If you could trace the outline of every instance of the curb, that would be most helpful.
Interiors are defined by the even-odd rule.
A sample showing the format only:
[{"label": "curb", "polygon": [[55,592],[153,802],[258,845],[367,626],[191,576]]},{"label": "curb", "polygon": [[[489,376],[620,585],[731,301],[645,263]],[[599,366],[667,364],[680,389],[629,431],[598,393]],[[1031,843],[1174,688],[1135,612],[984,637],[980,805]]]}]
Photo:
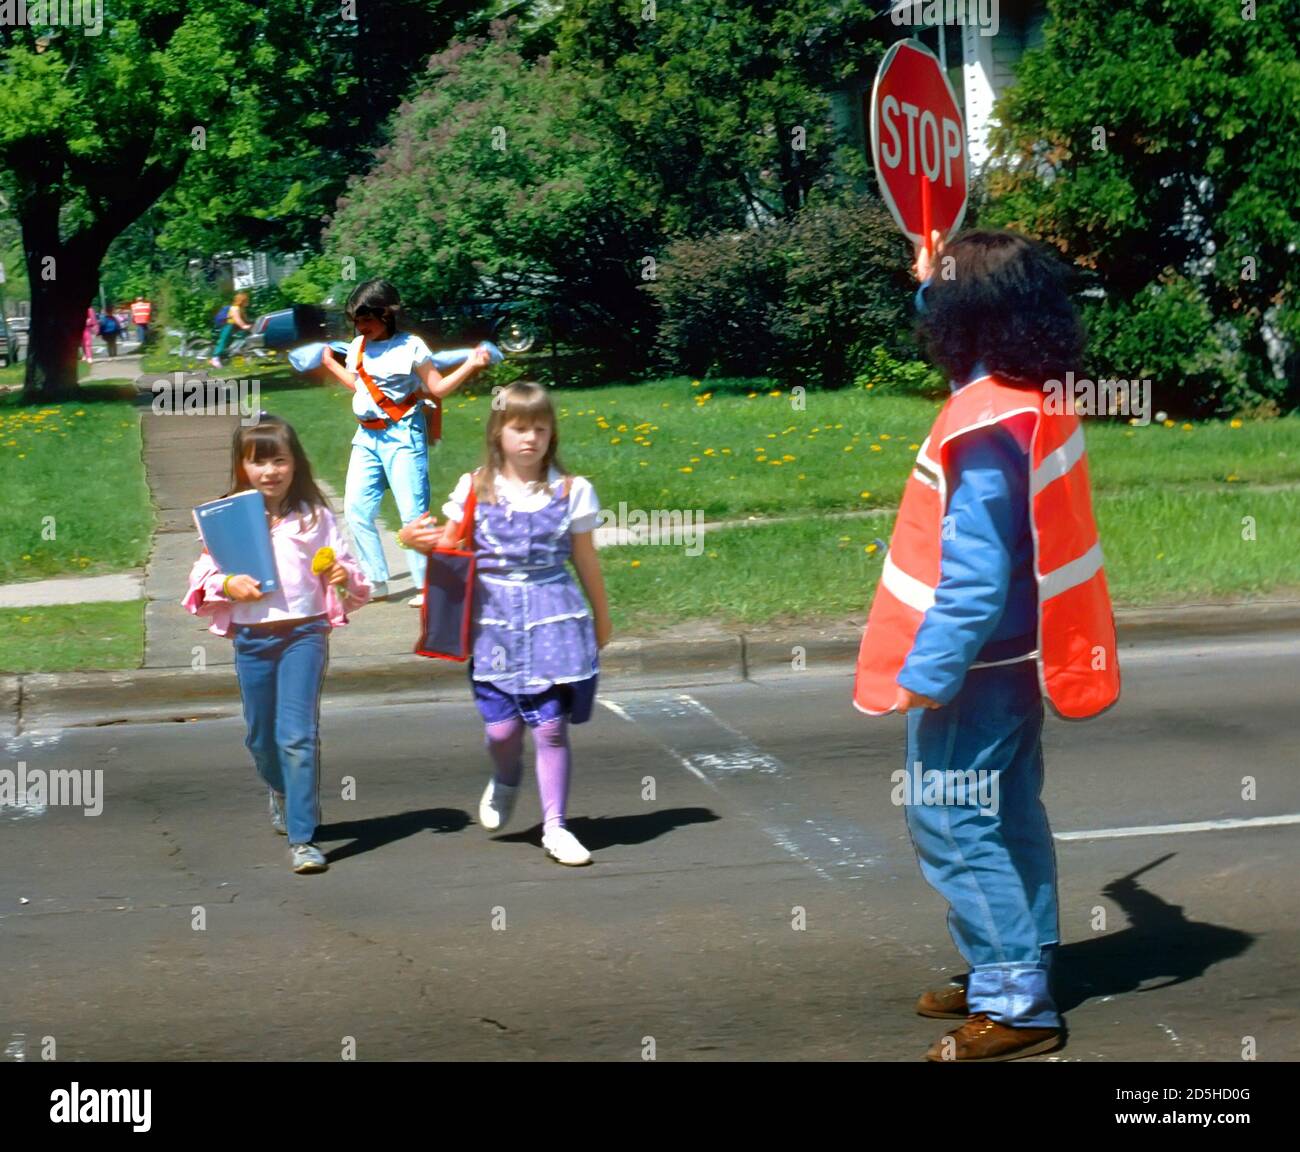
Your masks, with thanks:
[{"label": "curb", "polygon": [[[219,665],[196,671],[188,668],[0,676],[0,736],[11,738],[35,731],[126,723],[181,722],[241,715],[233,665]],[[729,633],[693,640],[642,639],[612,642],[601,655],[601,683],[619,690],[684,687],[770,678],[808,670],[827,670],[852,665],[857,655],[862,625],[824,629],[813,628],[756,635]],[[467,697],[464,665],[403,655],[332,660],[325,680],[323,706],[348,698],[388,704],[463,702]],[[1116,618],[1122,648],[1139,642],[1300,631],[1300,599],[1118,611]]]}]

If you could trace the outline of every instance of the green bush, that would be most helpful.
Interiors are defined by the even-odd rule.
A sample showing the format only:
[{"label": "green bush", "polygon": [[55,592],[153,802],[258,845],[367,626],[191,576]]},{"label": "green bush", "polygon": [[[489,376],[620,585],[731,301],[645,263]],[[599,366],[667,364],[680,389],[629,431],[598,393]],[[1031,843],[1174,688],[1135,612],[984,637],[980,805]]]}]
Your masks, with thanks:
[{"label": "green bush", "polygon": [[949,390],[941,373],[931,365],[918,359],[898,360],[881,344],[871,349],[855,375],[854,385],[879,394],[930,398],[947,396]]},{"label": "green bush", "polygon": [[769,376],[788,384],[834,388],[852,383],[856,369],[877,345],[899,355],[912,349],[910,331],[909,249],[882,204],[871,198],[854,198],[806,208],[792,219],[742,232],[674,242],[665,250],[656,279],[646,287],[662,312],[657,352],[666,367],[694,375]]}]

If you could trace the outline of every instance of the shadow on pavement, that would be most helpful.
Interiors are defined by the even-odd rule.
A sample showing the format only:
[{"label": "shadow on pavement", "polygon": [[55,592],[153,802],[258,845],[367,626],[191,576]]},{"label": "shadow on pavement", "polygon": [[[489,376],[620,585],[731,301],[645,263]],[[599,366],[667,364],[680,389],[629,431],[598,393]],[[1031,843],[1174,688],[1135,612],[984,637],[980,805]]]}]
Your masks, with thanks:
[{"label": "shadow on pavement", "polygon": [[[1065,1012],[1092,998],[1167,987],[1201,977],[1212,965],[1244,953],[1256,939],[1252,934],[1228,927],[1187,919],[1181,906],[1171,905],[1137,883],[1137,876],[1173,857],[1171,853],[1109,884],[1101,891],[1118,905],[1128,919],[1128,928],[1092,940],[1064,945],[1057,954],[1053,982],[1058,1009]],[[1147,988],[1140,987],[1148,980],[1161,981]]]},{"label": "shadow on pavement", "polygon": [[[576,838],[592,852],[616,845],[631,845],[647,843],[678,828],[693,824],[712,822],[721,819],[712,810],[698,807],[668,809],[636,815],[588,818],[578,817],[566,821],[566,825]],[[541,847],[542,825],[537,823],[531,829],[493,838],[501,842],[512,843],[527,843]]]},{"label": "shadow on pavement", "polygon": [[446,833],[459,832],[469,825],[469,815],[461,809],[432,808],[361,820],[324,824],[317,829],[316,840],[322,842],[351,839],[350,843],[326,853],[328,862],[333,863],[379,848],[422,832]]}]

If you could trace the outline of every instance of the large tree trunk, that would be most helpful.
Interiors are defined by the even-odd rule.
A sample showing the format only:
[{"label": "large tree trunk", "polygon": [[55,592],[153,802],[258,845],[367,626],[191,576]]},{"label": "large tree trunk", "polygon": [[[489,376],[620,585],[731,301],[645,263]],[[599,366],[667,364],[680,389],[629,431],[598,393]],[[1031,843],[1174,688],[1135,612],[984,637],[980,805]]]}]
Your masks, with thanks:
[{"label": "large tree trunk", "polygon": [[27,403],[45,403],[75,397],[78,391],[77,372],[78,354],[88,308],[94,296],[97,265],[78,269],[70,267],[66,254],[54,253],[57,263],[57,277],[51,280],[41,280],[39,270],[28,269],[31,292],[31,322],[23,397]]}]

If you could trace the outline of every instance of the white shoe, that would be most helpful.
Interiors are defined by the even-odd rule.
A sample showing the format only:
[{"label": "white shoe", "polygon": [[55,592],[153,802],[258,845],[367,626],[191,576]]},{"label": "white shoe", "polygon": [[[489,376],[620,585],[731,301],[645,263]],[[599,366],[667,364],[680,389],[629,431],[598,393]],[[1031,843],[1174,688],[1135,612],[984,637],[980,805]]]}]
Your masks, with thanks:
[{"label": "white shoe", "polygon": [[293,872],[300,874],[306,874],[324,872],[329,868],[325,857],[314,843],[309,843],[291,845],[291,858]]},{"label": "white shoe", "polygon": [[285,799],[283,795],[269,789],[269,807],[272,829],[280,835],[287,835],[285,811]]},{"label": "white shoe", "polygon": [[388,584],[384,581],[372,582],[372,600],[382,600],[387,598],[389,594]]},{"label": "white shoe", "polygon": [[565,827],[558,827],[543,835],[542,844],[548,855],[562,864],[570,866],[581,866],[591,863],[591,854]]},{"label": "white shoe", "polygon": [[504,826],[511,816],[520,787],[498,784],[493,777],[489,782],[481,798],[479,809],[479,822],[484,829],[494,831]]},{"label": "white shoe", "polygon": [[423,607],[425,600],[424,592],[420,592],[409,601],[409,606],[416,609]]}]

